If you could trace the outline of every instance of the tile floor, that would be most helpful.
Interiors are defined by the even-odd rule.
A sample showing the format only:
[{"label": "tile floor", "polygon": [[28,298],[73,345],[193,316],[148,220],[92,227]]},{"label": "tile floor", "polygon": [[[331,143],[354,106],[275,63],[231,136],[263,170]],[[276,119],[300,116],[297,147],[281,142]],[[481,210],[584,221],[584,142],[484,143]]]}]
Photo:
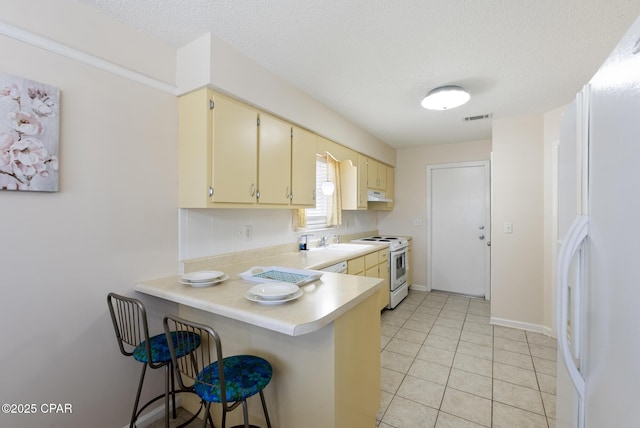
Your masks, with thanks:
[{"label": "tile floor", "polygon": [[544,335],[489,324],[490,304],[484,300],[440,292],[413,291],[395,310],[383,312],[381,334],[381,405],[377,415],[377,423],[380,428],[400,427],[417,428],[471,428],[475,427],[508,428],[555,428],[556,341]]}]

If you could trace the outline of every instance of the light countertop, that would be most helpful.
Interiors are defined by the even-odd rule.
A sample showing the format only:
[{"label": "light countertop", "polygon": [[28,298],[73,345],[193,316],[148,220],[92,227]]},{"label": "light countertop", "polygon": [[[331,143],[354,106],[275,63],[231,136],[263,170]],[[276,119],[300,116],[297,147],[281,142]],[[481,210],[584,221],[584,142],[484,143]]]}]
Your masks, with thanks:
[{"label": "light countertop", "polygon": [[136,291],[150,295],[288,335],[297,336],[313,332],[327,325],[378,291],[383,281],[382,279],[325,272],[319,280],[300,287],[305,293],[299,298],[282,304],[269,305],[250,301],[244,297],[245,293],[258,283],[244,280],[238,275],[254,266],[279,266],[297,269],[316,269],[385,248],[384,245],[363,246],[363,251],[349,253],[348,257],[335,253],[320,251],[296,252],[281,254],[254,260],[247,260],[231,265],[205,267],[225,272],[231,277],[222,283],[208,287],[196,288],[179,283],[180,275],[140,282],[135,287]]}]

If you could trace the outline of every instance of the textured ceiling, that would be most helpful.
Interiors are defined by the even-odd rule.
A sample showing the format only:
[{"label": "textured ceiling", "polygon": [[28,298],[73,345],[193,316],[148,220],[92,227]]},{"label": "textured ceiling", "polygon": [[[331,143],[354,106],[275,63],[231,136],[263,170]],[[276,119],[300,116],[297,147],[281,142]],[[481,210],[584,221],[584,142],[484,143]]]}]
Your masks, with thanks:
[{"label": "textured ceiling", "polygon": [[[491,137],[491,120],[464,122],[463,117],[492,113],[495,119],[542,113],[569,103],[602,63],[640,12],[640,0],[275,0],[80,0],[125,24],[177,47],[182,46],[205,33],[210,32],[392,146],[401,147],[477,140]],[[447,111],[427,111],[420,107],[421,98],[432,88],[446,84],[463,85],[472,95],[470,102],[459,108]]]}]

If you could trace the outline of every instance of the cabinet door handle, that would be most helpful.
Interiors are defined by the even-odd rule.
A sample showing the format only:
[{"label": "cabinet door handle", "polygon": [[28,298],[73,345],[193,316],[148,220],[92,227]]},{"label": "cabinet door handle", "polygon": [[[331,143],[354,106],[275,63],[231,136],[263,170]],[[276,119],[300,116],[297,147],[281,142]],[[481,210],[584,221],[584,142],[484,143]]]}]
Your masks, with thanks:
[{"label": "cabinet door handle", "polygon": [[249,192],[251,197],[253,197],[256,193],[256,187],[254,183],[253,182],[250,186],[250,192]]},{"label": "cabinet door handle", "polygon": [[212,197],[214,193],[214,191],[213,187],[210,186],[208,192],[209,197]]}]

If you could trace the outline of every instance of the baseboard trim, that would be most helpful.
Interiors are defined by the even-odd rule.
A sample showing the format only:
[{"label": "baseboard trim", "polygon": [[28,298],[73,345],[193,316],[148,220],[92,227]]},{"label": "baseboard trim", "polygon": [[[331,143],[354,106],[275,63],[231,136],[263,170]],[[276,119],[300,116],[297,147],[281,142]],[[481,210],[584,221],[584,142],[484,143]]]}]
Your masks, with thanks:
[{"label": "baseboard trim", "polygon": [[[162,419],[165,413],[164,402],[163,402],[157,406],[152,408],[139,417],[135,424],[137,428],[146,428],[150,426],[157,421]],[[176,394],[176,408],[180,407],[181,401],[180,394]],[[129,424],[127,424],[122,428],[129,428]]]},{"label": "baseboard trim", "polygon": [[425,285],[413,284],[410,287],[411,289],[419,291],[431,291],[430,288]]},{"label": "baseboard trim", "polygon": [[524,330],[540,333],[548,335],[546,326],[535,324],[517,321],[499,318],[495,317],[491,317],[489,322],[493,325],[496,325]]},{"label": "baseboard trim", "polygon": [[557,337],[555,333],[552,328],[545,326],[543,326],[543,334],[544,334],[555,339],[557,339]]}]

